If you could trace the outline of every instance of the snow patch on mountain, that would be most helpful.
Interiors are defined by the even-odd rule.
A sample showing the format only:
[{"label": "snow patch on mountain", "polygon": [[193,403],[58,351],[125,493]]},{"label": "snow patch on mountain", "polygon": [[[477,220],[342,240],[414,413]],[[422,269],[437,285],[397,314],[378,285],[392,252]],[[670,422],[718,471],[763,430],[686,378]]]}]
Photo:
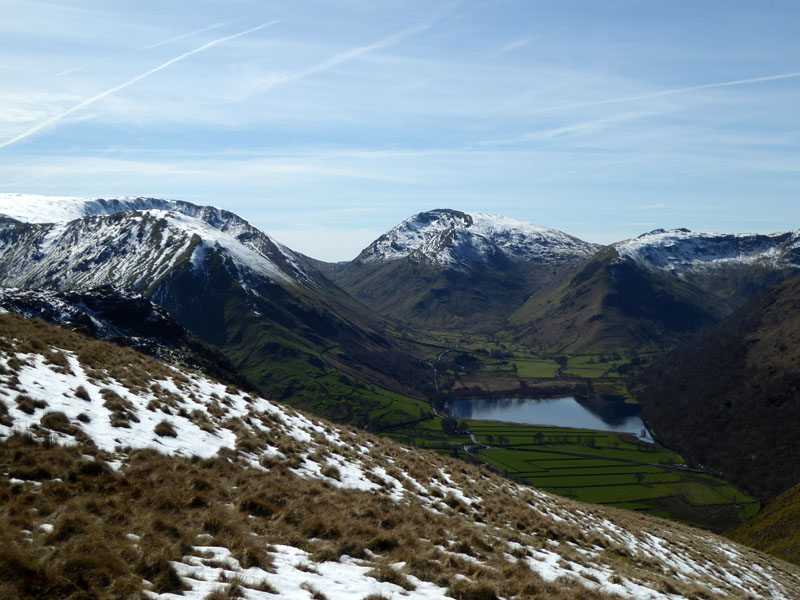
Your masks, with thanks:
[{"label": "snow patch on mountain", "polygon": [[[243,272],[286,284],[300,283],[309,286],[315,285],[312,275],[297,255],[233,213],[213,207],[204,207],[181,201],[131,197],[108,199],[2,194],[0,198],[0,214],[36,226],[35,248],[26,256],[13,258],[13,265],[3,283],[7,285],[44,285],[36,277],[45,275],[68,278],[63,283],[82,289],[113,282],[141,288],[167,275],[190,252],[189,260],[198,269],[210,250],[217,250]],[[0,240],[0,261],[4,251],[20,251]],[[76,259],[81,259],[76,273]]]},{"label": "snow patch on mountain", "polygon": [[629,259],[648,268],[670,271],[678,274],[726,265],[755,264],[777,268],[785,267],[800,267],[800,230],[773,234],[724,234],[709,232],[692,232],[686,228],[667,230],[659,229],[614,245],[620,257]]},{"label": "snow patch on mountain", "polygon": [[547,228],[505,217],[480,213],[468,213],[446,209],[437,209],[412,216],[373,242],[357,259],[366,262],[391,261],[411,256],[420,260],[452,267],[474,263],[486,262],[494,254],[500,254],[509,259],[548,263],[561,261],[573,258],[590,256],[600,247],[583,241],[557,230]]}]

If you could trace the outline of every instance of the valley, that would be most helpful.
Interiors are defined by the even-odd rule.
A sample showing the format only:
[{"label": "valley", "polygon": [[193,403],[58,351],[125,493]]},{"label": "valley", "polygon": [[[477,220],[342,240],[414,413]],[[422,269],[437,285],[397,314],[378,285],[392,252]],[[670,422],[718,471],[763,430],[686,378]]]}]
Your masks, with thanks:
[{"label": "valley", "polygon": [[[476,508],[503,498],[464,492],[466,483],[484,480],[514,496],[546,493],[546,501],[641,521],[647,529],[692,526],[700,537],[740,530],[800,475],[768,460],[777,457],[792,461],[796,441],[785,435],[798,400],[792,363],[800,330],[786,315],[798,301],[800,234],[727,235],[658,230],[602,248],[563,233],[501,217],[443,209],[417,214],[378,239],[349,264],[322,263],[290,250],[232,213],[185,202],[140,198],[86,200],[34,198],[22,209],[14,196],[0,198],[0,302],[3,361],[0,365],[0,454],[41,456],[22,472],[6,457],[7,495],[36,493],[36,481],[47,481],[48,494],[69,494],[60,485],[70,474],[47,464],[63,459],[72,473],[77,459],[50,453],[51,446],[82,444],[121,471],[102,485],[134,486],[125,473],[147,469],[195,472],[201,457],[215,476],[238,483],[222,508],[206,494],[180,500],[225,516],[191,517],[168,544],[172,567],[140,565],[138,574],[152,572],[162,579],[144,584],[153,598],[176,593],[206,558],[189,539],[216,538],[220,557],[235,556],[238,583],[243,569],[281,563],[284,550],[323,565],[354,557],[373,568],[379,581],[422,589],[434,584],[456,599],[520,594],[521,584],[504,584],[486,570],[503,572],[474,523],[509,524]],[[408,510],[446,516],[435,526],[449,533],[458,518],[460,554],[487,561],[477,577],[461,562],[441,578],[410,560],[396,541],[374,547],[374,528],[347,547],[316,518],[304,504],[295,516],[274,498],[264,500],[258,486],[300,486],[295,477],[316,479],[311,490],[331,505],[362,501],[331,489],[387,494],[390,502],[410,502]],[[262,520],[254,532],[283,548],[252,563],[240,543],[219,538],[215,519],[239,523],[241,516]],[[643,585],[665,600],[694,597],[684,583],[621,585],[603,570],[597,585],[577,582],[586,589],[629,597]],[[760,403],[724,402],[728,359],[739,369],[731,385],[768,390],[767,404],[785,417],[773,428]],[[355,530],[376,518],[374,510],[394,515],[383,529],[405,529],[395,507],[383,501],[352,518]],[[443,489],[431,492],[428,473],[403,481],[411,463],[444,465]],[[747,472],[719,458],[739,452],[726,426],[753,448]],[[742,418],[758,419],[760,434],[777,443],[772,451],[740,433]],[[0,516],[23,532],[39,526],[18,507]],[[466,573],[472,591],[488,580],[496,591],[479,597],[461,590],[457,573]],[[748,352],[756,343],[770,360],[762,368]],[[54,508],[26,495],[43,515]],[[147,455],[154,449],[180,461]],[[264,481],[247,485],[251,470]],[[425,552],[444,560],[424,539]],[[720,422],[720,401],[731,416]],[[47,535],[40,543],[69,541]],[[326,438],[350,440],[331,447]],[[732,588],[717,597],[738,597]]]}]

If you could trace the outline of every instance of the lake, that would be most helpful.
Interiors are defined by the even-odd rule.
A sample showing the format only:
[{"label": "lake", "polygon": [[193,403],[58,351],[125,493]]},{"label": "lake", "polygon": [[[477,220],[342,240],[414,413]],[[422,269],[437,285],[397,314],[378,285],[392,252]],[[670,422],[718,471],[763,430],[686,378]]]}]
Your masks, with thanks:
[{"label": "lake", "polygon": [[586,403],[571,397],[553,399],[461,399],[449,402],[445,407],[446,413],[457,419],[482,420],[490,420],[516,423],[542,425],[620,432],[629,432],[639,436],[644,430],[647,434],[639,439],[653,441],[640,417],[640,406],[617,401]]}]

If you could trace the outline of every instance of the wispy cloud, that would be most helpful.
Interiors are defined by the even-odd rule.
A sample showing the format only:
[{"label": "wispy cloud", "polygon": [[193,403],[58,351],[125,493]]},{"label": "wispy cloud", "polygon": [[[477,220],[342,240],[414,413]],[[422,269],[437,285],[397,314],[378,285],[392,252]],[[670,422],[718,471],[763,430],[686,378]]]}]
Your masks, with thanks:
[{"label": "wispy cloud", "polygon": [[164,45],[216,29],[223,27],[231,23],[229,21],[219,23],[194,31],[176,36],[160,42],[140,47],[130,51],[122,52],[113,54],[98,60],[93,61],[89,63],[68,69],[56,74],[56,78],[62,76],[83,70],[90,67],[110,61],[118,57],[131,53],[144,51]]},{"label": "wispy cloud", "polygon": [[558,127],[529,132],[515,137],[477,142],[476,146],[508,146],[532,142],[553,140],[562,138],[582,136],[597,134],[623,122],[631,121],[649,114],[637,112],[622,115],[576,123]]},{"label": "wispy cloud", "polygon": [[300,80],[332,69],[370,52],[395,45],[431,27],[427,24],[421,24],[393,34],[383,39],[367,45],[357,47],[334,55],[308,68],[295,72],[281,73],[268,77],[264,77],[258,86],[260,90],[268,90],[277,86]]},{"label": "wispy cloud", "polygon": [[800,77],[800,71],[786,73],[745,79],[712,83],[666,90],[644,94],[620,97],[602,100],[561,104],[532,110],[528,113],[538,113],[551,112],[575,108],[579,108],[637,101],[692,92],[700,90],[745,85],[796,78]]},{"label": "wispy cloud", "polygon": [[83,101],[67,110],[45,120],[14,137],[1,143],[0,148],[7,147],[59,122],[66,117],[102,99],[134,84],[184,59],[214,46],[263,29],[277,23],[277,21],[271,21],[245,31],[214,40],[176,57],[125,82]]},{"label": "wispy cloud", "polygon": [[511,42],[497,49],[490,54],[494,56],[499,56],[528,45],[536,39],[533,35],[522,39]]}]

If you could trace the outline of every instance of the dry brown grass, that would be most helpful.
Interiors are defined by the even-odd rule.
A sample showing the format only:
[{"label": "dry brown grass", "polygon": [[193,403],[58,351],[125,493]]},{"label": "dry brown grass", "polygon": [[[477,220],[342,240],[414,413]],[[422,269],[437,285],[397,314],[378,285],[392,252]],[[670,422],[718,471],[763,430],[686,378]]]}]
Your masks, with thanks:
[{"label": "dry brown grass", "polygon": [[[651,558],[628,551],[591,529],[556,520],[531,508],[529,493],[476,467],[430,453],[408,451],[394,443],[344,428],[335,430],[344,445],[336,446],[325,436],[315,433],[312,445],[302,444],[285,433],[281,416],[251,414],[219,424],[236,433],[236,449],[224,449],[213,459],[168,458],[150,450],[128,451],[121,469],[113,472],[105,463],[111,457],[87,444],[66,448],[19,435],[0,443],[0,471],[30,483],[12,484],[0,478],[0,597],[31,598],[134,597],[142,588],[142,577],[152,581],[157,591],[180,591],[182,583],[170,562],[190,553],[200,534],[204,544],[225,546],[242,565],[271,569],[270,544],[287,544],[310,552],[312,563],[337,560],[344,555],[372,561],[376,578],[410,586],[410,575],[448,589],[454,598],[528,597],[570,600],[603,597],[567,580],[546,584],[520,561],[553,540],[564,559],[580,564],[588,560],[572,546],[597,549],[597,560],[622,578],[641,581],[685,595],[703,590],[677,581]],[[342,477],[334,463],[340,455],[361,462],[364,469],[385,468],[387,478],[372,473],[367,479],[388,488],[392,476],[409,492],[399,503],[382,494],[339,489],[326,480],[300,478],[291,471],[308,458],[317,462],[329,478]],[[693,540],[693,531],[671,522],[660,528],[657,521],[622,511],[605,510],[600,514],[622,528]],[[133,406],[108,387],[102,391],[103,401],[125,421],[133,420]],[[538,507],[568,515],[575,511],[592,512],[590,507],[551,497]],[[241,454],[257,455],[269,444],[286,456],[259,460],[266,472],[250,468]],[[75,426],[58,413],[45,413],[38,432],[58,431]],[[109,358],[90,344],[83,348],[98,378],[108,366]],[[181,411],[179,395],[161,394],[153,410]],[[467,496],[481,500],[470,505],[438,487],[454,480]],[[152,382],[135,382],[145,362],[125,373],[121,366],[116,372],[153,393]],[[230,415],[228,395],[212,403],[219,418]],[[76,350],[68,332],[55,334],[65,349]],[[697,557],[703,549],[688,542],[680,553]],[[0,346],[19,343],[3,333],[0,317]],[[239,583],[229,582],[219,594],[234,594]],[[257,418],[270,432],[255,431],[250,425]],[[10,368],[0,375],[8,386],[14,383]],[[206,415],[208,427],[215,427],[214,415]],[[40,531],[41,524],[52,524],[51,533]],[[399,572],[388,565],[406,563]],[[524,545],[514,551],[506,542]],[[365,456],[358,448],[370,448]]]}]

